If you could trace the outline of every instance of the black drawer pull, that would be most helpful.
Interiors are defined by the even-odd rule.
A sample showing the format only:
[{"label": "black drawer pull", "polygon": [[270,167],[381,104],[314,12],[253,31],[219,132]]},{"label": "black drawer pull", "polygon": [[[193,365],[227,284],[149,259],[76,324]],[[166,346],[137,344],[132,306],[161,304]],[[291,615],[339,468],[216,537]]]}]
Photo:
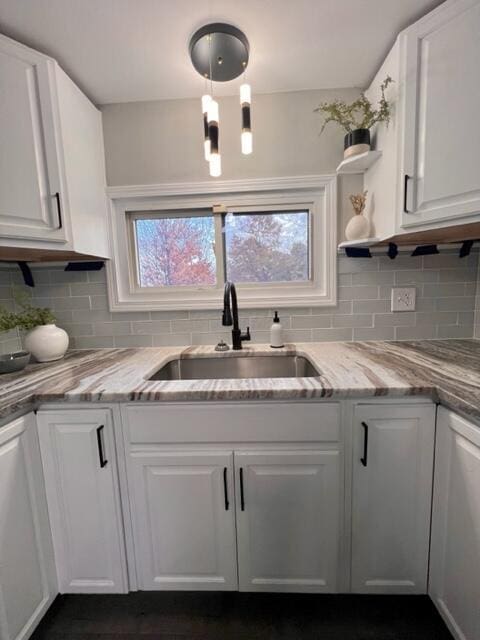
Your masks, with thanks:
[{"label": "black drawer pull", "polygon": [[56,192],[53,197],[55,198],[57,206],[58,220],[58,225],[57,229],[59,230],[62,229],[63,224],[62,217],[61,202],[60,193]]},{"label": "black drawer pull", "polygon": [[224,494],[225,508],[226,512],[227,511],[229,510],[228,489],[227,479],[227,475],[228,471],[226,466],[223,471]]},{"label": "black drawer pull", "polygon": [[239,474],[240,478],[240,493],[241,507],[241,511],[245,511],[245,504],[244,489],[243,468],[240,468]]},{"label": "black drawer pull", "polygon": [[364,442],[363,457],[359,459],[364,467],[368,466],[367,465],[368,447],[368,426],[369,425],[364,422],[360,423],[364,429]]},{"label": "black drawer pull", "polygon": [[103,436],[104,425],[100,425],[96,430],[97,436],[97,442],[99,458],[100,463],[100,467],[103,468],[107,465],[108,461],[105,457],[104,451],[104,447]]},{"label": "black drawer pull", "polygon": [[405,174],[404,177],[404,196],[403,209],[404,213],[412,213],[408,210],[407,203],[408,185],[408,181],[411,177],[407,174]]}]

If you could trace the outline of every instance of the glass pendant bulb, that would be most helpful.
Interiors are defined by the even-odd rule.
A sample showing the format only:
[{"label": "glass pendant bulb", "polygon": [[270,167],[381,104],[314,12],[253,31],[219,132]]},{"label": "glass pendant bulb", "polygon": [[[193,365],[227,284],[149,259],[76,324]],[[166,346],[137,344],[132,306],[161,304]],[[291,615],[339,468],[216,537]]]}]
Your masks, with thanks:
[{"label": "glass pendant bulb", "polygon": [[209,168],[209,172],[211,177],[217,177],[221,176],[221,157],[219,152],[210,154]]},{"label": "glass pendant bulb", "polygon": [[245,104],[246,103],[251,104],[251,88],[249,84],[245,83],[240,86],[240,101],[241,105]]},{"label": "glass pendant bulb", "polygon": [[241,148],[242,154],[247,155],[251,154],[253,150],[253,146],[252,131],[243,130],[241,134]]}]

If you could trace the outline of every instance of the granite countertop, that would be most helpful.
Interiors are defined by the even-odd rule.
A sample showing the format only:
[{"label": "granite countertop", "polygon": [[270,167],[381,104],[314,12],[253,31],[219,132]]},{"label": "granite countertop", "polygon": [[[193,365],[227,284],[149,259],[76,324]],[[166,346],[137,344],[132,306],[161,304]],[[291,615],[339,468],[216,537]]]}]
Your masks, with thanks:
[{"label": "granite countertop", "polygon": [[[69,352],[63,360],[55,363],[29,365],[24,371],[0,376],[0,421],[19,411],[25,412],[39,404],[49,401],[93,401],[114,402],[137,401],[240,400],[292,399],[305,398],[425,395],[464,415],[480,422],[480,341],[472,340],[388,342],[301,343],[274,350],[264,345],[250,345],[239,352],[216,353],[212,346],[83,350]],[[310,359],[322,374],[317,378],[296,379],[292,378],[220,380],[148,381],[147,377],[168,361],[176,357],[186,358],[196,356],[234,357],[238,355],[258,355],[267,353],[276,356],[286,353],[303,355]]]}]

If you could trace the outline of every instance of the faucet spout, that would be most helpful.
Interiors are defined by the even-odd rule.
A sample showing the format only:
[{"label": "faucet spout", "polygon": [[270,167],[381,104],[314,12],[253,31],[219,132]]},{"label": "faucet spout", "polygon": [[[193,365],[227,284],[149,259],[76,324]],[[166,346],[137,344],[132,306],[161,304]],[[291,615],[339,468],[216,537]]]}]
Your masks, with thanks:
[{"label": "faucet spout", "polygon": [[238,304],[236,290],[234,283],[229,281],[226,281],[224,289],[224,303],[222,317],[222,326],[233,326],[232,331],[232,344],[233,350],[242,350],[242,341],[249,340],[251,339],[250,332],[248,326],[246,333],[242,333],[239,327]]}]

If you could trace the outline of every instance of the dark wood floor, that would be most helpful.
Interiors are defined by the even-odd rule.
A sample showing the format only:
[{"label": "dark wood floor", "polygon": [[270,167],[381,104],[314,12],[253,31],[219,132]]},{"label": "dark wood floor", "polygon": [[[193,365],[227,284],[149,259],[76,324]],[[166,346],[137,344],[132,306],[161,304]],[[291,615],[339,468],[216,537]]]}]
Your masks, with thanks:
[{"label": "dark wood floor", "polygon": [[140,592],[117,596],[79,595],[59,596],[31,640],[280,640],[453,640],[430,600],[425,596],[377,596],[214,593],[185,593],[179,592],[157,593]]}]

